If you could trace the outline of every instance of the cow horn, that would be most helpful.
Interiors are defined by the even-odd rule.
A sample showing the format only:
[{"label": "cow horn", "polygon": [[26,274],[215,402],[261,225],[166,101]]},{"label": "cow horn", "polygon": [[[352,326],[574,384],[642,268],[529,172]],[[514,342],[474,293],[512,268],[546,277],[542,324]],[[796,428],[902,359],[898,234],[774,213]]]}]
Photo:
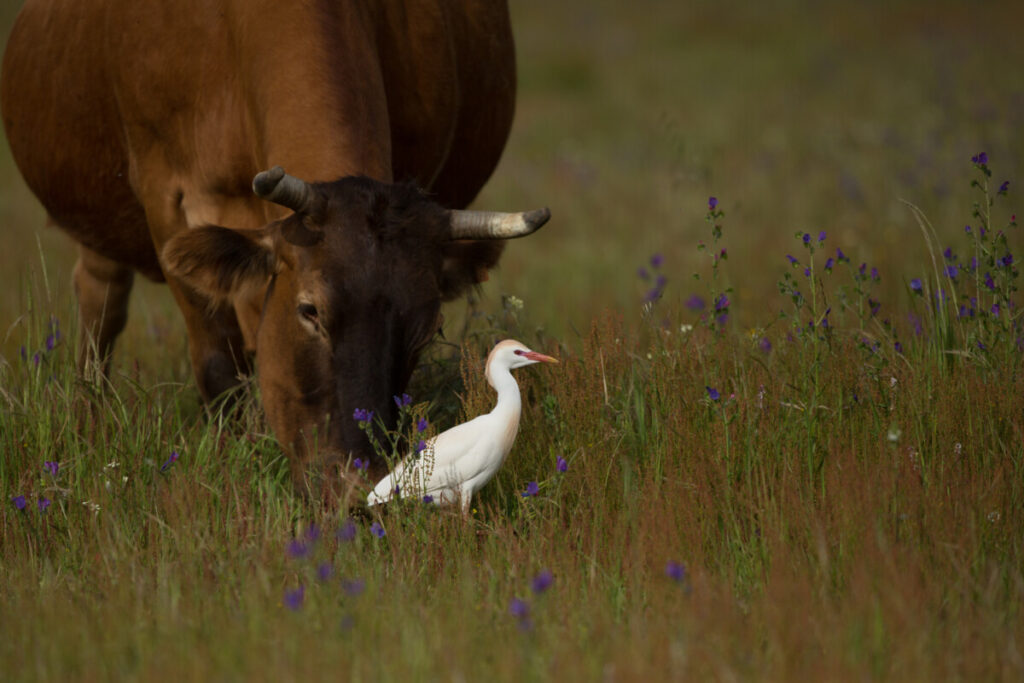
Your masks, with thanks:
[{"label": "cow horn", "polygon": [[527,212],[509,213],[498,212],[454,210],[450,212],[451,240],[465,240],[508,239],[521,237],[531,234],[547,222],[550,217],[550,211],[547,207]]},{"label": "cow horn", "polygon": [[252,183],[254,194],[266,200],[287,207],[299,214],[310,215],[316,215],[322,208],[323,198],[310,184],[296,177],[286,174],[280,165],[255,175]]}]

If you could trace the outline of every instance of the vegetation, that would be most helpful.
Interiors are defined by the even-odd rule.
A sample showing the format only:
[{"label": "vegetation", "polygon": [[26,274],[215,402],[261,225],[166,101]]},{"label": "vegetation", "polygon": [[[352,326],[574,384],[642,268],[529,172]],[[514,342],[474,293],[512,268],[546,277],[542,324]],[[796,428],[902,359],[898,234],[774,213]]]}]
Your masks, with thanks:
[{"label": "vegetation", "polygon": [[440,429],[491,407],[481,361],[494,340],[512,335],[563,362],[519,372],[525,416],[506,468],[481,493],[470,518],[410,501],[378,516],[349,516],[297,495],[252,389],[238,420],[223,422],[199,406],[173,303],[156,287],[139,288],[111,384],[76,372],[67,247],[42,225],[7,156],[1,164],[0,227],[17,242],[1,256],[5,283],[0,371],[0,668],[6,680],[355,679],[766,679],[1019,680],[1024,672],[1024,339],[1019,273],[1022,239],[1015,215],[1020,176],[1019,100],[1024,75],[996,67],[1020,52],[1006,8],[900,3],[881,8],[788,2],[773,10],[716,4],[672,7],[621,17],[611,3],[521,3],[514,8],[521,55],[522,105],[508,156],[479,204],[504,208],[552,204],[553,224],[513,246],[481,300],[448,310],[447,336],[413,382],[410,413]]}]

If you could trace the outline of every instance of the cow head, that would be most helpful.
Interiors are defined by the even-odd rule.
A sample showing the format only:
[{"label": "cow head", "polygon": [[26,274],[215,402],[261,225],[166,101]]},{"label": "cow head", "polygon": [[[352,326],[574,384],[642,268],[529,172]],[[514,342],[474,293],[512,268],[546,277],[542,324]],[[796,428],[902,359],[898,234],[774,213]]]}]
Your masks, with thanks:
[{"label": "cow head", "polygon": [[356,409],[369,409],[392,425],[398,413],[392,397],[403,393],[421,351],[439,328],[441,302],[455,297],[482,279],[499,258],[503,239],[529,234],[549,218],[548,210],[510,214],[445,210],[411,185],[382,183],[365,177],[350,177],[328,183],[306,183],[276,168],[258,175],[253,182],[255,194],[295,212],[258,230],[244,231],[211,226],[182,231],[165,245],[162,258],[167,271],[213,301],[222,303],[262,297],[256,340],[256,359],[263,403],[270,426],[291,457],[294,472],[301,472],[314,453],[326,465],[341,464],[351,456],[368,458],[376,474],[386,471],[352,416]]}]

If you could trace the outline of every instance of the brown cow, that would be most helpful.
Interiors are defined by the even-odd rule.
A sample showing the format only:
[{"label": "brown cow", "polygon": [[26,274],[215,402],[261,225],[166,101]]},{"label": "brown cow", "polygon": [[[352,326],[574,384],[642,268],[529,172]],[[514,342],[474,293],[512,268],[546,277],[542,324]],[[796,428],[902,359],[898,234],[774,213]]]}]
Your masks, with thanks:
[{"label": "brown cow", "polygon": [[[81,245],[74,278],[83,331],[81,359],[91,363],[90,344],[104,364],[124,324],[134,272],[168,283],[186,320],[193,371],[207,401],[237,385],[247,352],[255,353],[267,418],[300,473],[316,447],[321,463],[340,464],[353,455],[369,457],[375,474],[384,469],[351,419],[354,408],[372,409],[389,422],[396,416],[390,397],[403,391],[420,352],[437,328],[440,304],[482,280],[501,255],[502,241],[464,241],[525,234],[546,221],[547,211],[499,216],[453,211],[471,202],[493,169],[508,135],[514,104],[514,55],[506,4],[497,0],[315,0],[297,3],[274,0],[83,0],[27,0],[12,30],[3,63],[2,110],[8,139],[18,167],[54,222]],[[252,188],[254,174],[277,163],[286,168],[261,174]]]}]

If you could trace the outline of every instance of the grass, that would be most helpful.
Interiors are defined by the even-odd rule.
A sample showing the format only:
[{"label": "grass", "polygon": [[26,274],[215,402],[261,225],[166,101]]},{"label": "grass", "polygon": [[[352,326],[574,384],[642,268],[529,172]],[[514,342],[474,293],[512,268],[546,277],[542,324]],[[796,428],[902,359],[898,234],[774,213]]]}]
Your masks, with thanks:
[{"label": "grass", "polygon": [[[191,380],[180,321],[166,291],[140,285],[110,384],[78,376],[73,363],[74,309],[67,276],[72,252],[42,221],[6,155],[0,161],[0,223],[11,247],[1,254],[0,341],[0,669],[8,680],[353,679],[578,679],[1018,680],[1024,672],[1024,389],[1017,268],[994,263],[1024,246],[1013,225],[1022,156],[1018,109],[1024,76],[1000,65],[1019,62],[1018,9],[903,2],[880,8],[786,2],[772,10],[731,3],[625,11],[607,2],[553,4],[514,5],[521,59],[521,107],[507,155],[478,205],[502,208],[551,204],[555,218],[539,235],[513,245],[479,302],[449,309],[448,338],[465,349],[461,367],[444,344],[410,389],[440,428],[490,407],[479,361],[493,340],[508,333],[563,361],[560,366],[523,369],[524,418],[513,456],[476,502],[471,520],[415,505],[356,523],[294,494],[288,470],[252,396],[237,423],[206,416]],[[643,298],[660,272],[668,281],[646,307]],[[554,581],[538,595],[531,585],[545,569]],[[970,163],[984,149],[991,162]],[[687,307],[696,293],[706,308]],[[521,495],[536,480],[538,496]]]}]

